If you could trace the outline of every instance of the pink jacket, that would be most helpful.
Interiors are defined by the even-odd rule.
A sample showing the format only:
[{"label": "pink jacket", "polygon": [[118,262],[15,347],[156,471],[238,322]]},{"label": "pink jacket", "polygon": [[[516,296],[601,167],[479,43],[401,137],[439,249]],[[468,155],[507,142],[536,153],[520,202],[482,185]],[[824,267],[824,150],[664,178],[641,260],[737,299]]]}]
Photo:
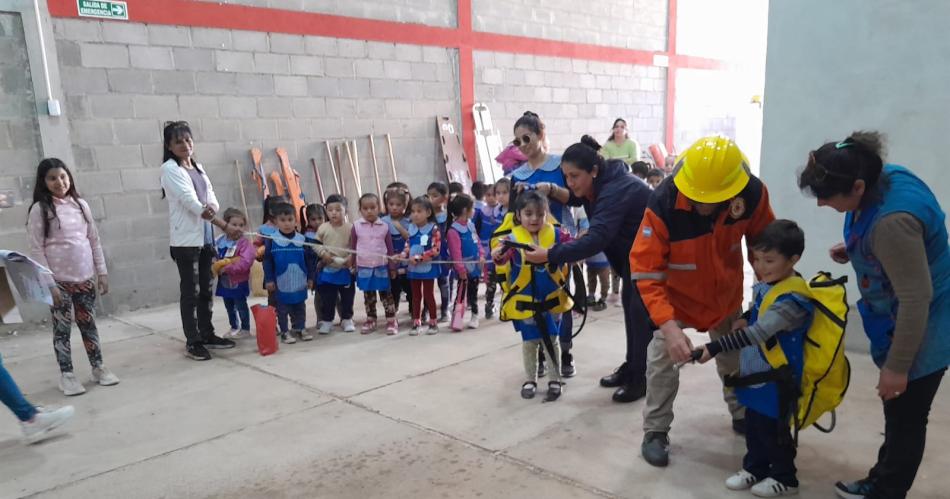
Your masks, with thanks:
[{"label": "pink jacket", "polygon": [[351,243],[352,249],[357,250],[356,261],[356,267],[374,268],[386,265],[390,263],[383,255],[393,255],[392,242],[388,224],[379,219],[371,223],[361,218],[353,224]]},{"label": "pink jacket", "polygon": [[510,143],[495,159],[498,163],[502,165],[505,175],[507,175],[519,165],[528,160],[521,151],[517,147]]},{"label": "pink jacket", "polygon": [[250,276],[250,270],[256,258],[257,251],[253,242],[246,238],[242,237],[237,243],[234,256],[239,259],[220,270],[222,273],[226,274],[230,277],[233,284],[237,284],[248,281]]}]

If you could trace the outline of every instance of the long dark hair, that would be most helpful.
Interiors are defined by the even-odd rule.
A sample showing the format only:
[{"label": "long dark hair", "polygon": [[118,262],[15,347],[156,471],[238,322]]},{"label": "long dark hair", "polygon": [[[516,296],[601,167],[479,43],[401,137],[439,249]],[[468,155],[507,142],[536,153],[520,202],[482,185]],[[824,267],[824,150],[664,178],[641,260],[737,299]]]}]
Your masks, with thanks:
[{"label": "long dark hair", "polygon": [[56,158],[45,158],[38,164],[33,195],[33,201],[28,212],[32,210],[33,205],[39,204],[42,212],[44,238],[49,238],[49,225],[52,220],[59,221],[53,201],[53,194],[47,187],[45,179],[49,171],[55,169],[63,169],[69,178],[70,186],[66,194],[74,200],[79,207],[85,221],[90,224],[91,219],[80,201],[81,197],[76,187],[72,173],[62,160]]},{"label": "long dark hair", "polygon": [[457,218],[467,209],[473,209],[474,205],[474,201],[468,194],[460,193],[450,200],[447,206],[447,212],[446,228],[450,227]]},{"label": "long dark hair", "polygon": [[[171,152],[170,147],[171,142],[186,135],[193,138],[193,134],[187,121],[169,121],[164,124],[163,135],[163,163],[173,159],[178,163],[179,159]],[[193,156],[189,159],[192,165],[199,172],[204,173],[200,168]],[[166,197],[165,189],[162,189],[162,200]]]},{"label": "long dark hair", "polygon": [[[615,134],[614,134],[613,130],[617,125],[619,123],[623,123],[626,127],[627,123],[623,118],[617,118],[614,122],[611,128],[611,133],[607,140],[608,141],[612,141],[616,142],[614,139]],[[625,132],[625,139],[629,139],[629,132]]]},{"label": "long dark hair", "polygon": [[429,216],[427,220],[431,223],[436,223],[435,211],[432,205],[427,196],[418,196],[411,201],[410,208],[410,212],[412,207],[417,206],[421,206],[429,211]]}]

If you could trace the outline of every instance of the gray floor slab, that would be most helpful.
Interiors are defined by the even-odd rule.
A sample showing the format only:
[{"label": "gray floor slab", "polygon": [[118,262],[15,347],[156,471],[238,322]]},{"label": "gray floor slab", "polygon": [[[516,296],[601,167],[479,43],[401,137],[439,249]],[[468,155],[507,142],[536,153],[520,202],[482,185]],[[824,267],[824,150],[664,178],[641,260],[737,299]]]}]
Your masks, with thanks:
[{"label": "gray floor slab", "polygon": [[88,393],[67,399],[57,390],[58,371],[48,363],[31,360],[5,363],[31,401],[41,404],[75,406],[77,413],[66,434],[38,446],[25,447],[19,442],[20,430],[13,417],[0,419],[0,497],[15,497],[104,472],[240,430],[246,426],[300,411],[329,400],[297,384],[225,361],[197,363],[182,357],[180,343],[160,336],[152,335],[108,345],[112,368],[123,381],[115,387],[100,387],[91,385],[87,368],[76,368],[77,375],[86,385]]},{"label": "gray floor slab", "polygon": [[[740,463],[745,441],[732,434],[713,365],[684,368],[674,424],[672,466],[662,470],[649,467],[639,456],[642,402],[621,406],[610,401],[611,390],[600,388],[596,381],[623,361],[624,337],[620,308],[594,313],[574,347],[579,374],[570,381],[560,402],[523,401],[518,394],[523,379],[519,338],[507,323],[487,322],[479,330],[417,337],[335,333],[312,342],[284,345],[276,355],[259,357],[253,339],[241,341],[236,349],[216,352],[214,361],[199,363],[184,359],[177,307],[165,307],[102,320],[107,362],[124,380],[117,388],[92,387],[81,397],[66,399],[56,389],[57,374],[47,331],[25,331],[0,341],[5,363],[31,399],[42,404],[74,403],[78,415],[62,435],[32,448],[22,445],[14,418],[0,416],[0,497],[202,497],[567,497],[734,498],[721,483]],[[882,438],[881,405],[875,394],[876,372],[866,355],[851,355],[855,368],[850,392],[841,409],[838,429],[829,436],[810,431],[803,435],[798,462],[804,497],[829,497],[833,480],[859,477],[871,463]],[[942,451],[950,442],[950,396],[945,388],[938,397],[931,415],[928,452],[910,497],[931,499],[946,496],[950,455]],[[74,341],[74,361],[81,379],[88,380],[88,367],[78,342]],[[216,303],[216,325],[226,328],[223,307]],[[689,333],[695,344],[706,340],[704,335]]]},{"label": "gray floor slab", "polygon": [[598,496],[583,486],[562,482],[546,473],[527,469],[480,449],[400,423],[344,403],[336,402],[261,424],[208,442],[54,490],[48,497],[142,497],[142,482],[152,484],[150,496],[181,497],[258,497],[279,498],[302,497],[365,498],[475,497],[544,497],[585,498]]}]

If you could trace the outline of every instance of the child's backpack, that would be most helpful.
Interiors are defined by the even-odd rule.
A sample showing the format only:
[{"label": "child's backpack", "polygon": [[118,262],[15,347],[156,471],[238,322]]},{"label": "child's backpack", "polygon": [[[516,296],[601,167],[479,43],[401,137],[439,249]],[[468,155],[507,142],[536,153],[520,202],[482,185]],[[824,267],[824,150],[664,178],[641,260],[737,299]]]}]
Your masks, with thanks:
[{"label": "child's backpack", "polygon": [[[846,276],[835,279],[827,272],[820,272],[808,282],[798,276],[794,276],[775,285],[764,297],[759,310],[767,310],[780,296],[790,293],[795,293],[808,298],[815,308],[813,321],[804,338],[804,359],[801,384],[793,414],[789,414],[791,424],[796,436],[798,431],[812,425],[824,432],[829,432],[834,428],[835,409],[841,402],[848,388],[850,379],[850,364],[844,353],[844,338],[849,308],[845,289]],[[788,363],[784,353],[776,340],[760,345],[765,358],[774,369],[780,369]],[[817,420],[827,412],[832,412],[832,425],[827,429],[817,424]]]}]

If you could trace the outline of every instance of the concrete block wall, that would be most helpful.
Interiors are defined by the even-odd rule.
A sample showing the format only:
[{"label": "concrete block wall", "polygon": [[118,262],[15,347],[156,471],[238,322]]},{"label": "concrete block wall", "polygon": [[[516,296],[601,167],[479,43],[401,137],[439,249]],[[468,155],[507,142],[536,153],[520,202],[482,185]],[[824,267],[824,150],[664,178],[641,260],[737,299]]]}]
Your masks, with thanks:
[{"label": "concrete block wall", "polygon": [[571,0],[472,0],[474,30],[503,34],[619,47],[633,49],[662,51],[666,49],[667,17],[667,2],[655,0],[626,0],[579,2]]},{"label": "concrete block wall", "polygon": [[32,199],[32,189],[36,166],[40,158],[39,130],[36,118],[36,105],[22,22],[19,14],[0,12],[0,155],[3,159],[0,169],[0,193],[12,196],[16,206],[9,208],[0,208],[0,248],[22,251],[29,249],[24,227],[28,207]]},{"label": "concrete block wall", "polygon": [[237,4],[241,5],[337,15],[445,27],[454,27],[456,23],[456,2],[452,0],[389,0],[385,2],[370,0],[199,0],[217,3]]},{"label": "concrete block wall", "polygon": [[513,137],[512,129],[515,121],[527,110],[537,112],[545,123],[549,145],[552,151],[561,152],[584,134],[590,134],[602,143],[609,137],[612,122],[622,116],[628,123],[631,135],[645,149],[649,144],[662,142],[665,111],[665,70],[661,68],[562,58],[478,51],[474,54],[477,101],[488,103],[494,124],[505,142]]},{"label": "concrete block wall", "polygon": [[[55,50],[62,81],[64,118],[68,125],[78,187],[89,202],[102,234],[112,278],[112,291],[103,302],[107,312],[177,301],[177,274],[168,256],[167,203],[161,199],[158,168],[162,158],[161,133],[163,121],[184,119],[195,131],[196,155],[212,179],[222,207],[241,205],[237,170],[242,174],[252,227],[260,220],[260,197],[249,179],[249,147],[263,148],[266,171],[278,168],[274,147],[285,148],[310,201],[318,197],[309,159],[315,158],[327,193],[334,192],[324,140],[356,139],[363,190],[375,190],[368,136],[374,134],[382,184],[392,181],[383,134],[391,133],[400,178],[419,194],[432,179],[445,178],[433,116],[447,115],[460,124],[458,52],[453,49],[310,36],[136,23],[54,18],[50,50]],[[605,141],[614,118],[623,117],[630,123],[631,133],[644,147],[664,140],[666,72],[663,68],[498,52],[474,52],[475,101],[488,103],[503,139],[510,140],[512,124],[526,110],[536,111],[546,123],[551,150],[558,153],[587,133]],[[666,0],[598,1],[591,8],[559,0],[548,2],[474,0],[472,5],[475,30],[647,50],[666,49]],[[236,0],[228,3],[449,27],[456,26],[456,2],[445,0],[350,1],[288,0]],[[35,163],[41,156],[37,131],[26,123],[38,112],[28,83],[19,94],[3,87],[0,97],[14,100],[26,111],[22,134],[0,119],[0,148],[17,146],[14,167],[0,170],[0,188],[10,185],[29,195]],[[3,212],[0,247],[24,248],[25,207],[9,220]],[[28,72],[25,55],[1,58],[0,65],[19,60],[18,81]],[[343,173],[352,201],[358,196],[343,152]],[[0,43],[2,56],[25,49],[15,49]]]},{"label": "concrete block wall", "polygon": [[[260,221],[259,196],[247,175],[250,170],[249,147],[261,147],[268,172],[279,167],[274,147],[286,149],[309,201],[318,199],[310,158],[316,158],[328,194],[334,192],[324,141],[356,138],[363,190],[375,190],[367,135],[374,133],[383,185],[392,179],[382,134],[391,133],[400,177],[418,192],[441,171],[434,115],[443,114],[458,122],[457,57],[455,50],[305,36],[69,19],[57,19],[54,26],[62,70],[79,188],[94,206],[112,272],[115,303],[131,308],[173,301],[177,295],[177,276],[167,250],[167,203],[160,198],[158,169],[162,159],[161,129],[165,120],[188,120],[195,134],[195,154],[211,178],[222,207],[241,205],[235,159],[242,173],[253,226]],[[350,186],[346,193],[354,202],[357,196],[344,152],[344,176]]]}]

